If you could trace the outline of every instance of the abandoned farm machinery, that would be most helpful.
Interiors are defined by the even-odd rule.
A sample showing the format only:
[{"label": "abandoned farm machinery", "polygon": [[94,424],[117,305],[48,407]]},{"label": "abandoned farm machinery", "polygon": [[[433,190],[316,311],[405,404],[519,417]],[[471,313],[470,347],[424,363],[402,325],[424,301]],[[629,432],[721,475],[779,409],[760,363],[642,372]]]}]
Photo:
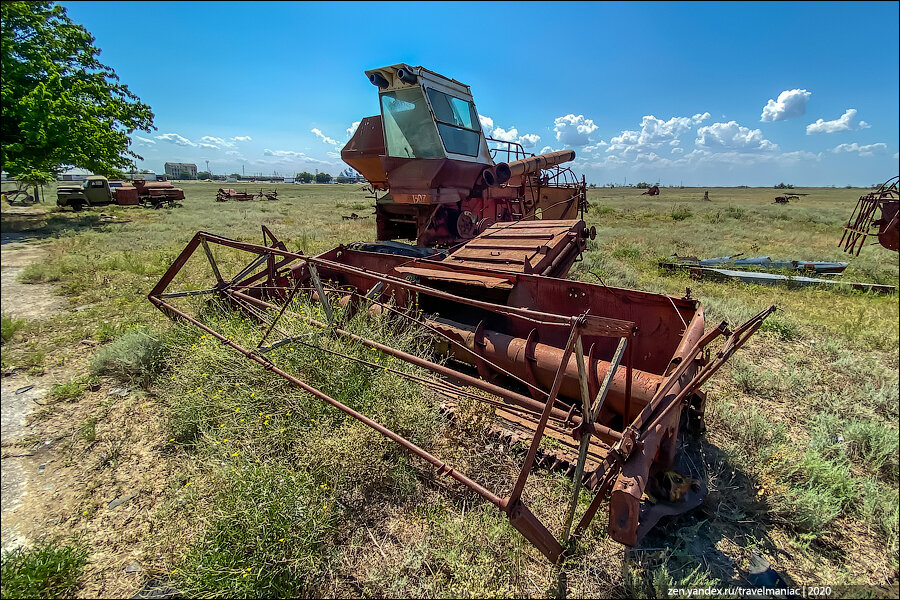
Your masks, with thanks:
[{"label": "abandoned farm machinery", "polygon": [[[559,561],[569,541],[585,530],[607,500],[610,537],[633,546],[664,516],[680,514],[699,505],[707,489],[701,473],[687,465],[682,452],[687,431],[702,432],[705,397],[701,387],[757,330],[776,307],[767,307],[737,328],[721,323],[707,329],[702,303],[688,294],[678,297],[565,279],[595,233],[583,220],[586,198],[584,180],[561,166],[575,157],[570,150],[529,157],[516,145],[501,146],[485,138],[468,86],[420,67],[401,64],[365,72],[378,91],[382,114],[363,119],[341,156],[367,179],[376,193],[376,242],[342,245],[315,256],[290,251],[264,226],[261,245],[198,232],[148,296],[152,303],[174,320],[197,327],[231,351],[373,429],[501,510],[513,526],[551,561]],[[451,414],[462,400],[484,402],[493,413],[492,431],[510,442],[522,442],[521,469],[504,490],[491,489],[408,439],[308,383],[283,360],[283,348],[297,339],[296,329],[324,331],[417,367],[415,374],[394,370],[438,394]],[[537,517],[522,495],[535,468],[563,469],[574,479],[572,497],[564,511],[562,531],[553,531]],[[352,331],[353,317],[395,319],[429,333],[435,351],[450,356],[445,362],[407,352]],[[242,345],[225,335],[207,315],[214,304],[256,320],[263,334],[256,347]],[[324,318],[316,318],[298,309],[299,298],[320,304]],[[589,507],[576,519],[577,500],[584,487],[593,495]],[[341,354],[342,358],[373,366],[359,357]],[[415,246],[398,243],[397,239],[415,240]]]}]

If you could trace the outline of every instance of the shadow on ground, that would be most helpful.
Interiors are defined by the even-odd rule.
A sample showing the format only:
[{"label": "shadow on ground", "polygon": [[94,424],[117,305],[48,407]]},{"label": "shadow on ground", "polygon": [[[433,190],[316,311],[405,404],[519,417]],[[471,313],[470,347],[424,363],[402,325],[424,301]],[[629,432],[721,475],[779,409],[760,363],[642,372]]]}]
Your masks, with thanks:
[{"label": "shadow on ground", "polygon": [[2,244],[17,242],[37,241],[43,239],[57,236],[63,232],[68,231],[74,233],[98,226],[102,222],[99,213],[90,212],[86,213],[48,212],[45,208],[27,207],[12,207],[0,214],[0,231],[2,231]]}]

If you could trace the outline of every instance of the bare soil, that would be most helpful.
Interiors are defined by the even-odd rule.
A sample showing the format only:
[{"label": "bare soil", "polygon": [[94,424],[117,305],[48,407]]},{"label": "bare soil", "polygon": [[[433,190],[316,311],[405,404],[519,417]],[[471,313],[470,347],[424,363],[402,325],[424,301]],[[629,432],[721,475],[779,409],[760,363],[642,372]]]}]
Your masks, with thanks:
[{"label": "bare soil", "polygon": [[[92,346],[77,344],[52,353],[48,362],[52,365],[39,373],[8,371],[2,377],[2,552],[30,544],[43,537],[68,542],[79,539],[90,551],[79,597],[129,597],[138,592],[152,575],[162,570],[154,557],[143,557],[143,542],[153,534],[152,516],[166,481],[165,463],[159,452],[165,442],[158,408],[141,389],[106,383],[73,402],[52,402],[47,393],[54,384],[67,382],[87,373]],[[53,284],[24,284],[16,278],[27,265],[40,260],[44,253],[40,245],[8,241],[5,232],[2,248],[2,309],[5,314],[18,319],[40,320],[66,308],[67,300],[55,295]]]}]

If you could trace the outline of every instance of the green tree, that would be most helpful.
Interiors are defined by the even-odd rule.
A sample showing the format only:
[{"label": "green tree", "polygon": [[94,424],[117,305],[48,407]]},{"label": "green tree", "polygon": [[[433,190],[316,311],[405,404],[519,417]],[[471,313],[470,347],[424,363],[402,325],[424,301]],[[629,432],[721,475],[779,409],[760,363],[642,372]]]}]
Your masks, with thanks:
[{"label": "green tree", "polygon": [[318,183],[327,183],[332,180],[332,176],[327,173],[319,173],[315,175],[315,181]]},{"label": "green tree", "polygon": [[7,1],[0,3],[0,33],[2,69],[0,84],[2,91],[2,118],[0,122],[1,168],[15,178],[32,181],[49,180],[65,165],[80,167],[108,176],[121,176],[123,171],[134,169],[134,159],[143,158],[130,149],[130,135],[135,129],[150,132],[153,128],[153,111],[120,82],[113,69],[98,61],[100,50],[93,45],[94,39],[84,27],[71,21],[63,7],[51,2]]},{"label": "green tree", "polygon": [[295,175],[295,179],[304,183],[310,183],[316,176],[311,173],[307,172],[302,172]]}]

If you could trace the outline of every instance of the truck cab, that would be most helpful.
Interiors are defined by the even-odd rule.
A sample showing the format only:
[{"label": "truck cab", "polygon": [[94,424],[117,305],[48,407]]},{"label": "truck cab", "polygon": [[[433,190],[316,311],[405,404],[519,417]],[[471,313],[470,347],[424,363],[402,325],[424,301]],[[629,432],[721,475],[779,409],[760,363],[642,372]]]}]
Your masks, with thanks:
[{"label": "truck cab", "polygon": [[109,181],[105,176],[93,175],[86,178],[81,185],[60,186],[57,191],[57,205],[61,207],[69,206],[76,212],[85,207],[106,205],[114,203],[121,204],[137,204],[137,190],[130,184],[119,181]]}]

